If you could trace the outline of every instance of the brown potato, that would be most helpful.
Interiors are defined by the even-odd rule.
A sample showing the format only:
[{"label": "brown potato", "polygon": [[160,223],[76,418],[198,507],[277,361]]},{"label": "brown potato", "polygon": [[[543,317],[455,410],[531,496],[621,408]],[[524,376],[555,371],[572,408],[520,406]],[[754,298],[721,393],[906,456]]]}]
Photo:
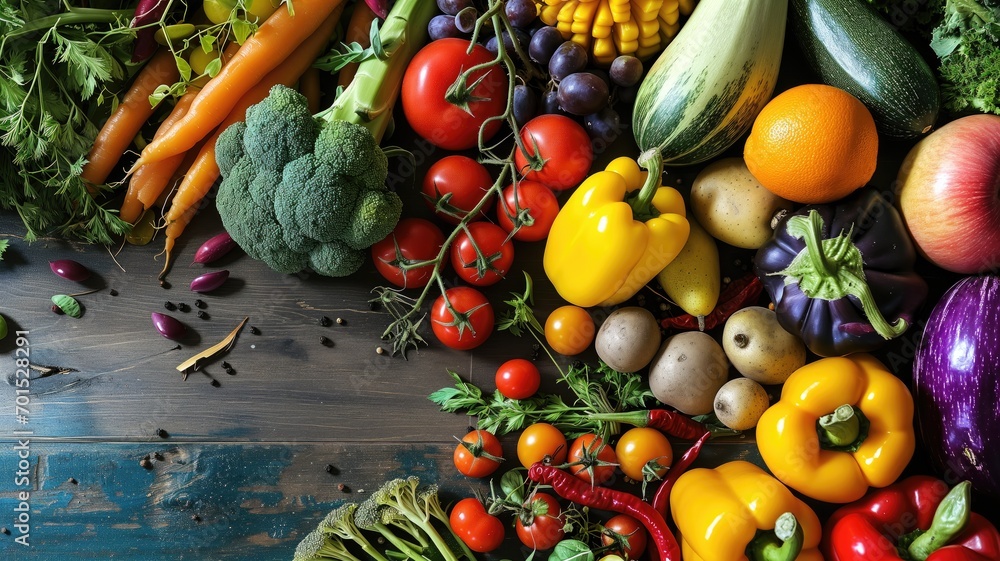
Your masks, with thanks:
[{"label": "brown potato", "polygon": [[671,406],[688,415],[698,415],[712,412],[716,394],[728,378],[728,363],[722,347],[710,336],[703,332],[691,331],[677,334],[666,339],[651,363],[649,377],[649,385],[654,396],[664,404]]},{"label": "brown potato", "polygon": [[595,339],[595,349],[600,359],[612,368],[620,372],[635,372],[645,367],[652,359],[660,345],[660,327],[653,314],[644,308],[634,306],[615,309],[601,325]]}]

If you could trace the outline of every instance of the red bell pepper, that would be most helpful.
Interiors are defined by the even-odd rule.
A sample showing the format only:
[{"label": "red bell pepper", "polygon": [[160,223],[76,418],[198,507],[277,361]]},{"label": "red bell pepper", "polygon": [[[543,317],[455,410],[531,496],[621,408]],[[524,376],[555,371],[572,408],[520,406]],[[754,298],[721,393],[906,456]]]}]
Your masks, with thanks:
[{"label": "red bell pepper", "polygon": [[985,518],[970,511],[970,486],[968,482],[961,483],[950,490],[944,482],[928,476],[913,476],[888,487],[871,492],[865,498],[840,508],[828,520],[822,545],[827,561],[988,561],[1000,559],[1000,532]]}]

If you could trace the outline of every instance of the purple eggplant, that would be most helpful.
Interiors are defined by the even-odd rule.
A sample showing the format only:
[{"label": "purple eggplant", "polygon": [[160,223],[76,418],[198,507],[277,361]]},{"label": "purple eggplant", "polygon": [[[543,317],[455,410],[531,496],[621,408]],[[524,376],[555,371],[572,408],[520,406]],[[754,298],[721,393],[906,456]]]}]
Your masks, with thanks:
[{"label": "purple eggplant", "polygon": [[953,480],[969,480],[976,491],[1000,499],[1000,277],[992,275],[963,278],[949,289],[933,309],[916,350],[913,368],[913,388],[921,437],[938,472]]},{"label": "purple eggplant", "polygon": [[139,62],[147,59],[153,55],[158,47],[155,37],[157,27],[152,25],[161,19],[168,4],[169,0],[140,0],[136,6],[134,16],[130,23],[131,28],[142,28],[137,30],[133,46],[132,62]]},{"label": "purple eggplant", "polygon": [[779,322],[787,331],[800,337],[814,354],[827,357],[874,350],[906,331],[928,292],[927,283],[913,271],[917,254],[901,219],[889,201],[874,189],[865,189],[836,203],[809,205],[784,217],[778,224],[771,239],[759,249],[754,259],[755,270],[772,299]]},{"label": "purple eggplant", "polygon": [[191,290],[199,293],[210,292],[217,289],[223,285],[229,277],[230,274],[228,270],[220,270],[201,275],[192,280],[190,287]]}]

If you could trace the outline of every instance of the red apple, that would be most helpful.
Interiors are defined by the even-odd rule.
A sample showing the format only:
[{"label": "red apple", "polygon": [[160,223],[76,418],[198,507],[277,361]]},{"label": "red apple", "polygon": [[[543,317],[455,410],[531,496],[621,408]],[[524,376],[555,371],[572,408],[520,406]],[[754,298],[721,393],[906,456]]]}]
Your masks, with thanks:
[{"label": "red apple", "polygon": [[1000,268],[1000,115],[972,115],[948,123],[922,140],[913,147],[905,159],[898,174],[897,189],[898,205],[911,235],[919,250],[928,260],[940,267],[956,273],[975,274]]}]

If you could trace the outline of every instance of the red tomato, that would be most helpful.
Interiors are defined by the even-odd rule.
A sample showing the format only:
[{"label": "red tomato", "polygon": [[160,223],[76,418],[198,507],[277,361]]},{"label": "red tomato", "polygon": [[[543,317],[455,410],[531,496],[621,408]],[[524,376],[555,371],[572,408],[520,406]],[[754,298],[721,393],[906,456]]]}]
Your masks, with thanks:
[{"label": "red tomato", "polygon": [[596,485],[604,484],[611,480],[614,475],[616,466],[618,462],[614,449],[609,445],[605,444],[601,438],[594,434],[584,434],[574,440],[569,449],[567,461],[573,465],[569,468],[570,473],[583,480]]},{"label": "red tomato", "polygon": [[538,241],[546,238],[559,211],[559,204],[557,199],[550,189],[537,181],[522,180],[505,188],[503,192],[503,199],[497,203],[497,216],[499,224],[505,231],[510,232],[514,230],[514,219],[520,215],[520,226],[514,234],[513,238],[522,241]]},{"label": "red tomato", "polygon": [[[673,452],[669,441],[665,435],[656,429],[645,427],[634,427],[621,435],[616,446],[616,453],[621,469],[628,478],[638,481],[653,479],[653,476],[663,477],[673,460]],[[647,477],[643,470],[648,464],[653,471]]]},{"label": "red tomato", "polygon": [[[459,155],[451,155],[438,160],[428,169],[422,184],[422,190],[426,204],[441,218],[452,224],[456,224],[487,195],[494,182],[488,171],[483,165],[471,158]],[[474,219],[478,219],[482,214],[481,210]]]},{"label": "red tomato", "polygon": [[556,114],[546,114],[534,118],[526,123],[519,133],[527,154],[519,149],[515,151],[515,165],[525,179],[540,182],[554,190],[568,189],[579,185],[588,174],[593,161],[593,150],[588,136],[583,127],[568,117]]},{"label": "red tomato", "polygon": [[445,240],[442,230],[430,221],[418,218],[407,218],[400,221],[392,232],[385,238],[372,246],[371,253],[376,268],[386,280],[402,288],[417,288],[425,286],[430,279],[433,265],[427,265],[416,268],[403,270],[403,266],[413,263],[435,259]]},{"label": "red tomato", "polygon": [[485,430],[473,430],[464,436],[456,447],[453,456],[453,461],[459,472],[466,476],[478,478],[487,477],[497,470],[502,459],[502,445],[495,435]]},{"label": "red tomato", "polygon": [[483,505],[478,499],[470,497],[460,500],[453,508],[449,517],[449,522],[452,529],[467,546],[472,550],[479,553],[486,553],[497,549],[503,542],[505,535],[504,525],[500,519],[488,513]]},{"label": "red tomato", "polygon": [[544,329],[545,338],[550,347],[558,353],[567,356],[572,356],[582,353],[589,347],[595,336],[596,330],[593,319],[585,309],[570,304],[556,309],[547,317]]},{"label": "red tomato", "polygon": [[604,524],[605,531],[601,535],[602,544],[607,546],[617,542],[624,546],[624,551],[618,550],[614,552],[631,559],[637,559],[646,549],[648,537],[645,527],[634,518],[624,513],[613,517]]},{"label": "red tomato", "polygon": [[[507,102],[508,79],[502,68],[497,66],[471,74],[465,83],[466,87],[480,81],[466,96],[464,108],[460,100],[451,101],[445,97],[461,73],[475,65],[492,61],[495,56],[481,45],[474,45],[471,53],[467,54],[469,40],[454,38],[444,38],[430,43],[421,49],[408,64],[402,81],[400,97],[406,119],[415,132],[436,146],[449,150],[462,150],[477,147],[479,130],[486,120],[503,114]],[[483,137],[487,141],[499,130],[502,120],[495,119],[486,124]]]},{"label": "red tomato", "polygon": [[476,222],[467,225],[466,229],[459,233],[450,247],[451,261],[453,268],[461,279],[474,286],[488,286],[501,281],[514,263],[514,245],[507,237],[507,232],[495,224],[484,222]]},{"label": "red tomato", "polygon": [[553,496],[543,493],[535,493],[530,502],[525,505],[526,509],[517,516],[515,525],[516,533],[523,544],[536,550],[546,550],[554,547],[564,536],[564,523],[560,506],[558,502]]},{"label": "red tomato", "polygon": [[495,378],[495,385],[502,395],[510,399],[527,399],[536,393],[540,385],[540,373],[537,367],[530,361],[518,358],[506,361],[498,368]]},{"label": "red tomato", "polygon": [[561,464],[566,461],[567,453],[567,440],[561,431],[553,425],[545,423],[535,423],[523,429],[517,444],[517,451],[518,459],[525,468],[529,468],[533,463],[542,461],[546,456],[550,457],[553,464]]},{"label": "red tomato", "polygon": [[493,330],[495,318],[493,308],[485,296],[475,289],[468,287],[455,287],[448,290],[434,302],[431,312],[431,323],[434,334],[443,344],[453,349],[468,350],[479,346],[488,339]]}]

